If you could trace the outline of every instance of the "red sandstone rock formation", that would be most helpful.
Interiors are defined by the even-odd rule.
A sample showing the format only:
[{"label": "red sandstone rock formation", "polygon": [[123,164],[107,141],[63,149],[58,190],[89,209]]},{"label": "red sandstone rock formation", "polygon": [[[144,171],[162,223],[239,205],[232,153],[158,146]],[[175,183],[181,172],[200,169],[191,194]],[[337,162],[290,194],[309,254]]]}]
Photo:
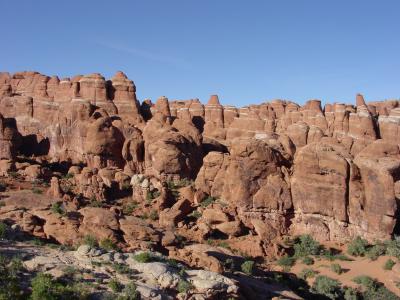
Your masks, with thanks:
[{"label": "red sandstone rock formation", "polygon": [[[400,195],[400,155],[398,143],[400,132],[399,100],[367,103],[361,95],[357,95],[354,106],[340,103],[326,104],[323,110],[320,100],[310,100],[303,107],[287,100],[278,100],[240,108],[222,105],[214,94],[205,106],[198,99],[169,101],[166,97],[159,98],[154,104],[148,99],[139,106],[134,83],[123,72],[117,72],[111,80],[107,80],[98,73],[62,79],[47,76],[34,72],[20,72],[14,74],[0,73],[0,144],[1,173],[6,174],[11,169],[16,155],[23,154],[54,162],[67,162],[74,166],[70,169],[75,187],[74,193],[86,199],[96,198],[102,201],[117,191],[122,193],[132,177],[132,199],[144,199],[149,192],[160,191],[157,207],[162,210],[160,222],[176,227],[200,200],[198,195],[210,195],[229,205],[225,210],[206,210],[198,225],[200,233],[207,235],[210,231],[219,230],[234,239],[242,233],[241,227],[245,226],[261,248],[268,249],[270,240],[279,240],[282,235],[289,233],[310,233],[322,240],[345,240],[358,234],[370,239],[388,237],[397,230],[398,202]],[[125,216],[118,222],[118,213],[110,210],[85,208],[80,210],[83,224],[70,223],[69,227],[74,236],[89,233],[116,239],[116,232],[123,231],[126,240],[133,248],[138,233],[155,242],[159,240],[155,231],[144,228],[139,220]],[[191,192],[191,196],[172,203],[164,183],[185,178],[195,180],[196,189]],[[60,222],[42,212],[40,218],[50,221],[44,231],[50,236],[59,236]],[[62,183],[54,178],[49,195],[62,197]],[[99,216],[108,220],[108,225],[102,224]],[[71,195],[64,191],[65,199],[74,199]]]}]

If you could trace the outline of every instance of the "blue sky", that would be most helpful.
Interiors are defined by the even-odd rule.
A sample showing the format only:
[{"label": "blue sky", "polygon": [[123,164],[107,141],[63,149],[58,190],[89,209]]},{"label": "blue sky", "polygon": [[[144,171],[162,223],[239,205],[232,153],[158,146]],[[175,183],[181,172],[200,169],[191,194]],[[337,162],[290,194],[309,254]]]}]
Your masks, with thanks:
[{"label": "blue sky", "polygon": [[19,0],[15,1],[1,1],[0,6],[1,16],[0,71],[36,70],[45,74],[63,77],[98,72],[109,78],[118,70],[122,70],[136,83],[139,100],[150,98],[154,100],[163,94],[171,99],[199,98],[205,103],[211,94],[218,94],[222,103],[240,106],[277,98],[288,99],[301,103],[309,99],[320,99],[326,102],[341,101],[354,102],[355,94],[361,91],[367,100],[400,98],[400,25],[399,21],[400,1],[338,0],[295,0],[257,1],[219,0],[117,1],[86,0],[48,1]]}]

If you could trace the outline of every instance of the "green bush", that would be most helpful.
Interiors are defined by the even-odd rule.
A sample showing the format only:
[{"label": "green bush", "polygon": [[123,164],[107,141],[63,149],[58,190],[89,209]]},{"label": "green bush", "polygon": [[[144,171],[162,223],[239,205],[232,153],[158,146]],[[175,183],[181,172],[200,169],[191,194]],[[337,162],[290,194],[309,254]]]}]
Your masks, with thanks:
[{"label": "green bush", "polygon": [[393,240],[389,240],[384,243],[386,247],[386,254],[390,256],[397,257],[395,258],[400,259],[400,237],[398,236],[396,236]]},{"label": "green bush", "polygon": [[320,252],[322,248],[320,244],[316,241],[309,235],[301,235],[295,240],[294,249],[296,258],[303,257],[311,255],[318,255]]},{"label": "green bush", "polygon": [[157,210],[153,210],[155,209],[151,210],[150,215],[149,213],[149,218],[154,221],[159,219],[159,216]]},{"label": "green bush", "polygon": [[289,268],[293,266],[295,262],[295,258],[287,256],[283,256],[277,260],[277,265],[278,265],[285,268]]},{"label": "green bush", "polygon": [[362,296],[364,300],[399,300],[400,298],[392,292],[385,287],[384,285],[380,284],[379,285],[376,289],[369,289],[364,292]]},{"label": "green bush", "polygon": [[121,292],[123,287],[121,283],[116,279],[111,279],[108,284],[109,288],[115,293],[117,293]]},{"label": "green bush", "polygon": [[103,249],[107,251],[116,250],[118,250],[118,246],[109,238],[107,238],[100,241],[99,246]]},{"label": "green bush", "polygon": [[185,280],[181,279],[182,280],[179,280],[178,284],[177,289],[179,293],[186,293],[184,294],[189,293],[187,292],[193,288],[193,287],[191,283]]},{"label": "green bush", "polygon": [[188,215],[191,217],[196,218],[194,219],[198,219],[203,215],[197,210],[194,211],[190,214]]},{"label": "green bush", "polygon": [[339,264],[335,263],[336,264],[332,264],[330,267],[331,271],[339,275],[343,272],[343,270]]},{"label": "green bush", "polygon": [[10,171],[9,173],[8,171],[8,174],[10,177],[15,179],[19,177],[20,176],[19,173],[18,173],[14,171]]},{"label": "green bush", "polygon": [[96,238],[92,235],[87,235],[85,236],[84,236],[83,240],[83,244],[90,246],[92,248],[94,248],[98,246],[98,242]]},{"label": "green bush", "polygon": [[129,274],[131,273],[131,269],[127,265],[119,263],[114,263],[112,266],[115,271],[120,274]]},{"label": "green bush", "polygon": [[31,283],[32,287],[32,292],[30,298],[32,300],[47,300],[66,299],[77,300],[86,299],[88,295],[88,291],[78,284],[65,285],[58,281],[54,280],[50,274],[38,273]]},{"label": "green bush", "polygon": [[312,287],[311,291],[315,293],[323,295],[330,299],[336,299],[340,298],[342,294],[340,282],[327,276],[320,275],[318,276],[317,276],[312,286]]},{"label": "green bush", "polygon": [[119,300],[136,300],[140,299],[140,294],[137,290],[137,286],[132,282],[132,283],[127,284],[122,291],[122,295],[121,295],[116,299]]},{"label": "green bush", "polygon": [[89,203],[88,206],[91,207],[103,207],[104,205],[104,203],[103,202],[96,199],[97,198],[92,198]]},{"label": "green bush", "polygon": [[74,176],[74,174],[70,173],[65,174],[62,178],[68,180],[68,179],[72,179]]},{"label": "green bush", "polygon": [[8,228],[7,224],[4,223],[0,221],[0,239],[3,239],[7,237]]},{"label": "green bush", "polygon": [[134,255],[133,259],[134,258],[137,262],[143,263],[147,263],[153,261],[154,261],[154,259],[150,252],[142,252],[141,253]]},{"label": "green bush", "polygon": [[344,290],[344,295],[343,295],[345,300],[360,300],[362,299],[359,292],[355,289],[350,287],[345,287]]},{"label": "green bush", "polygon": [[155,199],[161,195],[161,193],[156,189],[152,190],[154,191],[147,191],[146,196],[146,200],[149,204],[150,203]]},{"label": "green bush", "polygon": [[303,258],[302,263],[306,265],[313,265],[314,263],[314,259],[312,258],[313,257],[307,256]]},{"label": "green bush", "polygon": [[359,276],[358,276],[352,279],[352,281],[363,286],[366,289],[375,289],[379,286],[378,285],[377,281],[369,276],[363,275]]},{"label": "green bush", "polygon": [[32,281],[31,283],[32,287],[31,299],[34,300],[50,300],[57,299],[58,294],[57,291],[58,287],[53,283],[52,276],[49,274],[40,273],[36,275],[36,276]]},{"label": "green bush", "polygon": [[358,236],[348,244],[347,252],[349,255],[356,256],[364,256],[367,252],[368,245],[368,241]]},{"label": "green bush", "polygon": [[133,212],[138,206],[139,205],[135,202],[127,204],[124,206],[123,205],[123,210],[122,208],[123,214],[127,215],[131,215]]},{"label": "green bush", "polygon": [[374,300],[378,299],[393,300],[399,300],[400,298],[386,288],[383,284],[368,276],[362,275],[364,276],[359,276],[353,279],[354,282],[363,286],[364,291],[362,296],[364,300]]},{"label": "green bush", "polygon": [[51,210],[54,214],[65,215],[66,213],[61,203],[60,202],[56,202],[52,204],[51,209]]},{"label": "green bush", "polygon": [[216,198],[212,197],[213,196],[209,196],[205,198],[201,201],[200,206],[202,207],[206,207],[210,205],[216,201]]},{"label": "green bush", "polygon": [[0,299],[4,300],[13,299],[21,299],[22,294],[21,293],[20,280],[18,276],[19,272],[22,270],[22,264],[20,260],[16,259],[12,259],[11,261],[4,256],[0,256]]},{"label": "green bush", "polygon": [[374,261],[378,259],[379,256],[384,255],[386,251],[386,247],[385,246],[381,244],[378,244],[371,247],[367,250],[366,256],[370,259]]},{"label": "green bush", "polygon": [[305,268],[299,273],[299,277],[304,280],[307,280],[309,278],[314,278],[317,273],[317,272],[310,268]]},{"label": "green bush", "polygon": [[252,275],[254,270],[255,262],[251,260],[249,260],[245,261],[245,262],[241,264],[241,268],[242,272],[246,273],[244,274]]},{"label": "green bush", "polygon": [[383,267],[384,270],[392,270],[393,266],[397,263],[391,259],[388,259],[385,263]]}]

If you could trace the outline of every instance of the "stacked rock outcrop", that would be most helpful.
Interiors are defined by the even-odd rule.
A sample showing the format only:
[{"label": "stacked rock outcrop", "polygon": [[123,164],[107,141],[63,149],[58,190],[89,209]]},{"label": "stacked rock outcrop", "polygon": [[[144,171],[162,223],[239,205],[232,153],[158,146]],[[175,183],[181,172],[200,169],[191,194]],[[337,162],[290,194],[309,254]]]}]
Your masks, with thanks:
[{"label": "stacked rock outcrop", "polygon": [[[310,233],[322,240],[345,240],[358,234],[369,239],[386,238],[398,232],[400,185],[400,155],[398,138],[400,133],[400,109],[399,100],[376,101],[368,103],[358,94],[354,105],[340,103],[326,104],[323,108],[320,100],[310,100],[303,107],[285,99],[239,108],[221,105],[217,95],[213,95],[205,106],[197,99],[169,101],[166,97],[159,98],[154,104],[148,99],[139,106],[134,83],[120,71],[109,81],[98,73],[70,78],[49,77],[35,72],[20,72],[14,74],[0,73],[0,148],[1,166],[9,166],[18,153],[60,163],[64,162],[83,169],[73,173],[77,191],[85,198],[110,198],[115,191],[123,192],[131,177],[139,174],[148,178],[132,189],[132,198],[138,199],[152,193],[157,193],[157,204],[159,209],[174,207],[166,188],[168,182],[186,179],[195,181],[193,194],[212,197],[227,203],[226,220],[212,225],[237,237],[243,224],[264,246],[286,234],[295,233]],[[52,195],[62,195],[55,178]],[[86,226],[92,218],[82,211]],[[111,231],[121,230],[117,224]],[[130,228],[124,220],[123,228]]]}]

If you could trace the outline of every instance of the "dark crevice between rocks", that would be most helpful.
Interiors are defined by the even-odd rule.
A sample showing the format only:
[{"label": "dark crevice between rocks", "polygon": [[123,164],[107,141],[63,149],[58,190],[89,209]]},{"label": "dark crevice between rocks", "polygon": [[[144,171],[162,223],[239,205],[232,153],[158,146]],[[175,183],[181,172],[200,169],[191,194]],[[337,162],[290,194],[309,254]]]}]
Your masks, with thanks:
[{"label": "dark crevice between rocks", "polygon": [[392,235],[395,236],[399,236],[400,234],[400,199],[398,198],[396,198],[396,202],[397,210],[396,208],[395,218],[396,222],[394,227]]}]

